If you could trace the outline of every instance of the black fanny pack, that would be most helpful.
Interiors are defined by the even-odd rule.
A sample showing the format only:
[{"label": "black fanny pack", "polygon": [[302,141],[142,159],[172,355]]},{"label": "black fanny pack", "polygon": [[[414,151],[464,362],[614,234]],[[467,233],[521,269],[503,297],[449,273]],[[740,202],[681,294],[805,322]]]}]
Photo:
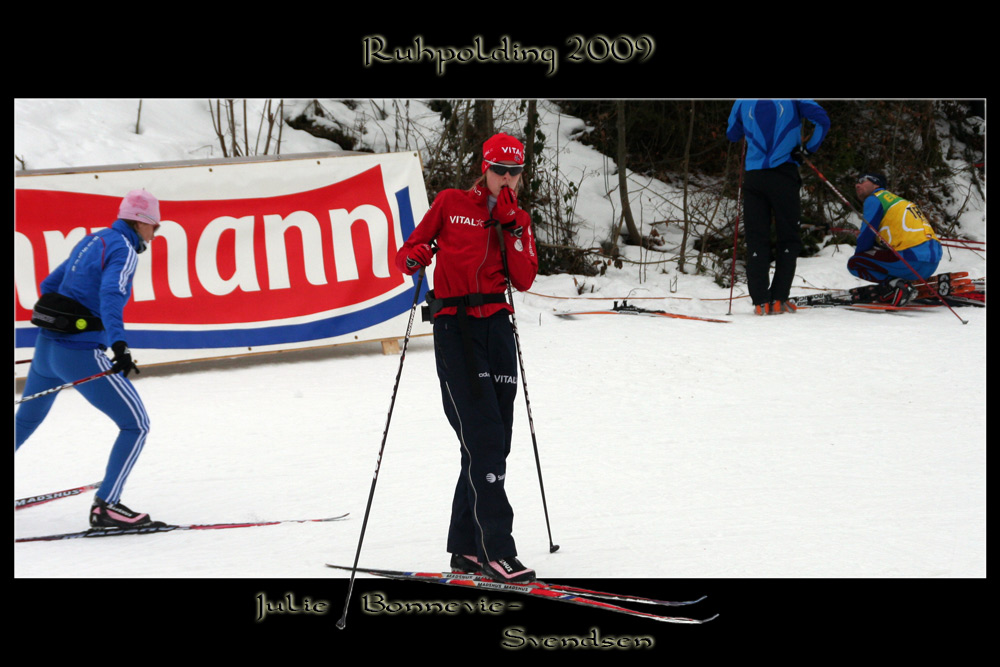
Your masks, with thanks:
[{"label": "black fanny pack", "polygon": [[100,331],[104,329],[101,319],[93,315],[85,306],[70,298],[54,292],[41,295],[35,305],[32,314],[31,323],[43,328],[63,333],[73,334],[88,331]]},{"label": "black fanny pack", "polygon": [[426,295],[427,306],[422,307],[422,321],[431,321],[445,307],[457,307],[459,318],[464,317],[466,308],[496,303],[506,303],[506,295],[502,293],[488,294],[474,293],[458,297],[436,298],[433,291],[428,291]]}]

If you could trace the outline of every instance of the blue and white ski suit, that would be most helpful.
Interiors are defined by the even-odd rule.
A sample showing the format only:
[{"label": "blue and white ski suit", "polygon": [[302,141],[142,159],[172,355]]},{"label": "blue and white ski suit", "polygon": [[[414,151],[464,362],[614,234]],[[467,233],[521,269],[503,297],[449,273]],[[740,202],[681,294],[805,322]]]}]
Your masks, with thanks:
[{"label": "blue and white ski suit", "polygon": [[[115,342],[127,340],[123,320],[123,310],[131,295],[133,278],[139,254],[146,246],[134,229],[122,220],[116,220],[112,226],[88,235],[75,246],[68,259],[58,266],[41,284],[40,293],[56,292],[77,301],[102,320],[104,330],[68,334],[40,328],[23,395],[28,396],[108,370],[113,364],[104,351]],[[144,406],[132,383],[120,372],[78,385],[75,389],[93,405],[113,420],[120,430],[112,449],[98,497],[110,503],[118,503],[127,478],[144,446],[149,430],[149,419]],[[57,396],[58,392],[20,404],[15,419],[15,451],[25,442],[44,420]]]}]

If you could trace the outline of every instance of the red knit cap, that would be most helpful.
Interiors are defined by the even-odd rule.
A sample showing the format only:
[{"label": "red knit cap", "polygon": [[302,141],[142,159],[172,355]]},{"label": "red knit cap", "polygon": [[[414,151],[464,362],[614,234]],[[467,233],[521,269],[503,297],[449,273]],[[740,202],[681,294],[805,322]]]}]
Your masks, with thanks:
[{"label": "red knit cap", "polygon": [[514,162],[518,164],[524,164],[524,146],[520,141],[513,137],[504,133],[498,133],[486,141],[483,145],[483,154],[482,173],[486,171],[491,162]]}]

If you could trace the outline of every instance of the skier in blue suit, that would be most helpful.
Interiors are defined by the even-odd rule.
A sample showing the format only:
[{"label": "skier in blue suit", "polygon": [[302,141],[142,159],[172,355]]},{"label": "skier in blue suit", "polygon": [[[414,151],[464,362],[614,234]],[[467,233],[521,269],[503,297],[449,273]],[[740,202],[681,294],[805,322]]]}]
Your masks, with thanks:
[{"label": "skier in blue suit", "polygon": [[[138,258],[153,238],[160,223],[159,202],[145,190],[132,190],[121,202],[118,219],[111,226],[88,235],[75,246],[68,258],[42,281],[32,321],[41,327],[23,393],[27,396],[110,370],[110,374],[76,386],[79,393],[98,409],[112,419],[119,428],[107,465],[105,475],[90,512],[90,525],[95,528],[144,526],[153,523],[148,514],[134,511],[119,502],[124,485],[145,443],[149,430],[149,418],[142,401],[127,376],[133,371],[139,373],[127,345],[122,312],[131,295],[133,277]],[[53,393],[20,404],[15,419],[15,452],[27,440],[47,416],[57,395]],[[104,351],[109,348],[114,352],[110,360]]]},{"label": "skier in blue suit", "polygon": [[[824,109],[813,100],[737,100],[732,108],[727,129],[727,138],[734,143],[746,137],[744,197],[744,221],[747,249],[747,275],[748,287],[757,315],[794,312],[795,307],[788,299],[801,245],[799,230],[801,204],[799,194],[801,179],[798,169],[804,156],[814,152],[820,147],[830,128],[830,120]],[[770,233],[772,213],[775,221],[776,240],[774,278],[769,280],[771,256]],[[815,127],[807,141],[802,139],[802,118],[810,121]]]}]

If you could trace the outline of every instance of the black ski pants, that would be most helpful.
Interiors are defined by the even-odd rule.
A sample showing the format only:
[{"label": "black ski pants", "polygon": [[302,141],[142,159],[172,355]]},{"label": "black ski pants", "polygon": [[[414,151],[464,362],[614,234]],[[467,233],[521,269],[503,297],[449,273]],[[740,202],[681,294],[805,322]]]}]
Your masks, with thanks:
[{"label": "black ski pants", "polygon": [[[800,196],[801,178],[797,166],[790,161],[771,169],[751,170],[746,172],[744,188],[744,218],[747,252],[746,264],[748,287],[753,304],[759,304],[788,299],[795,272],[797,259],[802,247],[800,235]],[[775,273],[772,281],[768,273],[772,257],[771,238],[771,224],[773,214],[776,240],[774,250]]]},{"label": "black ski pants", "polygon": [[[466,317],[462,322],[457,316],[439,315],[434,320],[434,341],[437,367],[445,413],[459,440],[461,455],[461,468],[454,495],[447,547],[450,553],[473,555],[485,561],[517,555],[512,533],[513,511],[505,492],[506,460],[511,448],[514,402],[517,391],[517,356],[510,315],[505,311],[486,318]],[[467,353],[465,343],[470,343]]]}]

